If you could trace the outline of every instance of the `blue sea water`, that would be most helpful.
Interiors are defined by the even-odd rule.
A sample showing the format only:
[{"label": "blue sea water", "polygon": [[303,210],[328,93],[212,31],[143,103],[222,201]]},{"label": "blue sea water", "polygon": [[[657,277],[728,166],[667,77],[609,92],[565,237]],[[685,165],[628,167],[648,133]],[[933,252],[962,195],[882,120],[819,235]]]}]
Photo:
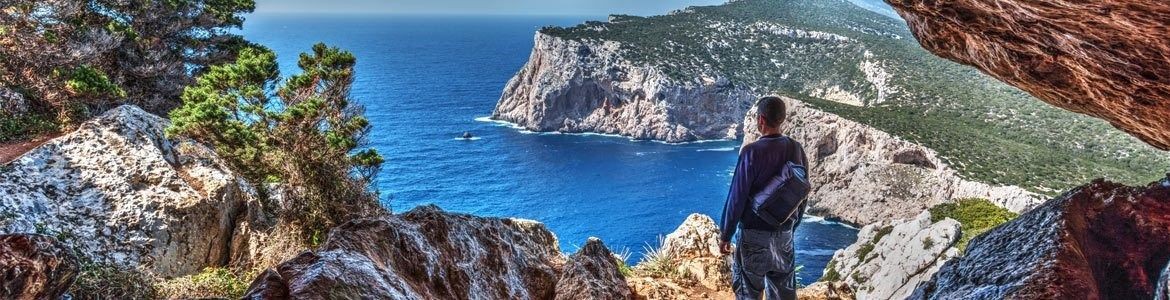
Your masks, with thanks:
[{"label": "blue sea water", "polygon": [[[563,251],[573,252],[590,236],[600,237],[614,252],[631,251],[631,263],[637,262],[646,247],[658,247],[658,238],[672,232],[690,213],[702,213],[719,218],[738,151],[738,141],[720,141],[673,145],[605,136],[530,133],[487,120],[507,80],[525,64],[533,43],[533,33],[543,25],[573,25],[593,17],[530,17],[295,15],[257,15],[250,18],[242,34],[277,51],[284,75],[295,74],[297,55],[319,40],[352,51],[358,58],[353,95],[365,108],[374,128],[368,139],[388,159],[376,184],[385,205],[400,213],[421,205],[434,204],[446,210],[487,216],[516,217],[541,221],[557,234]],[[854,242],[857,229],[809,218],[797,233],[798,264],[804,266],[802,282],[816,281],[834,251]],[[455,138],[467,131],[479,137],[469,141]]]}]

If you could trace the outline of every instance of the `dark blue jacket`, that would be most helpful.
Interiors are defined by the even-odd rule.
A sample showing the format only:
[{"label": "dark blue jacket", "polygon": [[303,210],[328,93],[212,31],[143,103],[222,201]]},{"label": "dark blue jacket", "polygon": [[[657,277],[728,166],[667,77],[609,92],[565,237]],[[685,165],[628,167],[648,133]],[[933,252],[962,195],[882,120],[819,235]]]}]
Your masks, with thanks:
[{"label": "dark blue jacket", "polygon": [[[789,138],[777,134],[762,137],[758,140],[746,146],[741,150],[739,158],[732,180],[728,197],[725,204],[721,221],[721,237],[723,241],[730,242],[736,231],[738,225],[745,229],[776,230],[778,229],[768,224],[757,216],[749,206],[751,202],[751,196],[761,190],[768,182],[772,178],[778,174],[787,162],[792,161],[808,168],[807,158],[799,143]],[[807,202],[801,205],[800,210],[790,221],[781,227],[793,226],[794,230],[802,215]]]}]

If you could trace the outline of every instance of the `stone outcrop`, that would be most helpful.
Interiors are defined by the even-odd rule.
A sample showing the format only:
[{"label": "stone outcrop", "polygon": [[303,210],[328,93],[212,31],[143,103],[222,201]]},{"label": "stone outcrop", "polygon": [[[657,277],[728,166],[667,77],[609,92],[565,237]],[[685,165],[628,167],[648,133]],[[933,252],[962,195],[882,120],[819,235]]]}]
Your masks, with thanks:
[{"label": "stone outcrop", "polygon": [[858,235],[858,241],[845,249],[836,252],[825,274],[834,274],[827,279],[844,281],[856,293],[856,297],[862,299],[904,299],[912,293],[919,284],[930,279],[932,275],[948,261],[959,254],[959,250],[953,247],[960,237],[960,224],[952,219],[946,219],[932,224],[930,212],[926,211],[911,220],[886,221],[869,225],[863,228]]},{"label": "stone outcrop", "polygon": [[[132,285],[149,286],[155,281],[195,274],[209,267],[228,267],[238,270],[266,268],[294,256],[307,248],[301,227],[279,217],[286,204],[280,186],[270,186],[271,199],[261,202],[253,187],[232,173],[211,148],[186,140],[169,140],[163,134],[167,121],[133,106],[121,106],[83,124],[75,131],[48,141],[0,168],[0,233],[38,233],[57,237],[88,266],[121,273]],[[108,282],[101,278],[80,277],[77,283],[85,289],[103,289]],[[83,291],[100,294],[104,291]]]},{"label": "stone outcrop", "polygon": [[205,267],[223,265],[230,260],[230,243],[238,218],[249,199],[248,188],[206,147],[195,143],[170,141],[162,135],[167,121],[133,106],[121,106],[81,125],[76,131],[52,140],[0,168],[0,211],[0,233],[40,233],[56,236],[94,263],[142,270],[161,276],[177,276],[197,272]]},{"label": "stone outcrop", "polygon": [[851,287],[842,282],[817,282],[799,290],[797,295],[799,300],[848,300],[857,299]]},{"label": "stone outcrop", "polygon": [[627,280],[641,299],[683,299],[712,298],[725,299],[734,298],[731,292],[730,258],[720,253],[719,246],[720,231],[712,218],[701,214],[692,214],[674,231],[666,236],[656,254],[658,261],[654,262],[643,261],[634,267],[634,275]]},{"label": "stone outcrop", "polygon": [[26,114],[29,112],[28,102],[23,95],[9,88],[0,87],[0,115],[6,114],[12,116],[18,116]]},{"label": "stone outcrop", "polygon": [[1154,297],[1159,275],[1170,259],[1170,188],[1155,184],[1145,187],[1129,187],[1100,180],[1073,190],[971,241],[964,256],[950,261],[937,272],[932,280],[920,286],[912,297],[916,299],[955,299],[959,298],[1002,299],[1147,299]]},{"label": "stone outcrop", "polygon": [[[781,129],[783,133],[802,143],[810,164],[810,176],[815,186],[809,198],[809,213],[843,220],[850,223],[863,225],[881,221],[912,218],[920,212],[935,205],[961,198],[984,198],[1014,212],[1023,212],[1043,202],[1042,196],[1014,186],[994,186],[964,179],[932,150],[868,126],[817,109],[795,99],[785,98],[788,108],[787,119]],[[754,142],[759,136],[756,123],[757,113],[752,109],[747,112],[743,120],[745,129],[744,144]]]},{"label": "stone outcrop", "polygon": [[[355,220],[334,228],[319,250],[304,253],[265,272],[254,281],[245,298],[254,299],[315,299],[332,298],[375,299],[548,299],[556,297],[558,281],[586,278],[599,279],[588,275],[566,276],[560,271],[566,266],[566,258],[560,253],[555,236],[540,223],[525,220],[484,218],[444,212],[433,206],[421,207],[401,215]],[[596,253],[586,252],[581,255],[594,260]],[[582,262],[577,264],[582,270],[591,269]]]},{"label": "stone outcrop", "polygon": [[1113,125],[1163,150],[1170,150],[1170,36],[1170,2],[1158,0],[1108,1],[1074,1],[1068,0],[1034,1],[1009,0],[1003,1],[969,0],[939,1],[907,0],[886,0],[906,21],[923,47],[940,56],[975,67],[1007,83],[1018,87],[1048,103],[1068,110],[1104,119]]},{"label": "stone outcrop", "polygon": [[63,297],[81,270],[78,260],[73,254],[71,249],[49,236],[30,234],[20,234],[18,235],[0,235],[0,298],[25,300],[42,299],[59,299]]},{"label": "stone outcrop", "polygon": [[536,33],[534,47],[528,62],[508,83],[492,115],[492,119],[510,122],[533,131],[586,132],[615,134],[637,139],[648,139],[672,142],[683,142],[708,139],[733,139],[739,134],[740,119],[754,97],[750,90],[717,76],[697,79],[691,82],[676,82],[655,67],[636,65],[623,58],[617,42],[585,42],[554,37],[543,33]]},{"label": "stone outcrop", "polygon": [[629,299],[634,295],[619,270],[617,259],[601,240],[596,238],[590,238],[578,252],[571,256],[556,284],[556,299]]}]

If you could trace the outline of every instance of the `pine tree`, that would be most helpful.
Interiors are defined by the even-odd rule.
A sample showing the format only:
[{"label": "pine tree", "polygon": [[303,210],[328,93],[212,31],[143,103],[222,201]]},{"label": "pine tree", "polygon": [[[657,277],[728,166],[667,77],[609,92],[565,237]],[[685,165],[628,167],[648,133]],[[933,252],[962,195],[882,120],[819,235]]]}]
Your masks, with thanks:
[{"label": "pine tree", "polygon": [[173,137],[186,137],[209,144],[237,170],[258,186],[274,182],[283,184],[290,193],[285,196],[294,198],[287,210],[292,218],[301,222],[313,231],[321,231],[350,216],[380,211],[375,195],[368,188],[384,159],[373,149],[360,149],[371,127],[360,106],[353,103],[350,94],[356,60],[352,53],[317,43],[311,53],[301,53],[299,65],[302,72],[281,82],[275,55],[269,50],[257,47],[244,49],[234,63],[213,67],[182,94],[183,105],[170,114],[172,122],[166,133]]},{"label": "pine tree", "polygon": [[184,87],[192,83],[195,76],[204,72],[211,66],[233,60],[238,50],[250,45],[243,38],[229,31],[234,28],[240,28],[245,19],[241,16],[254,10],[255,4],[252,0],[51,0],[26,1],[2,0],[0,4],[0,89],[17,92],[27,99],[34,113],[45,115],[68,127],[116,105],[127,103],[138,105],[156,114],[163,114],[175,107]]}]

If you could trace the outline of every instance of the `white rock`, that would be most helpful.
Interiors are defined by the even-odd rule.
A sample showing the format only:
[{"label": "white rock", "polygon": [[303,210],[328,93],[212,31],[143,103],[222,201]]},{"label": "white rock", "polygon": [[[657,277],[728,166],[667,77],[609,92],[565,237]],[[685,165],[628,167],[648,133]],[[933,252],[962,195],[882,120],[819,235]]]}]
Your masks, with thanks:
[{"label": "white rock", "polygon": [[0,169],[0,233],[43,233],[55,236],[95,262],[138,269],[162,276],[182,275],[198,271],[207,266],[220,265],[229,261],[231,232],[248,196],[242,183],[204,146],[187,142],[174,144],[162,136],[167,121],[133,106],[121,106],[83,124],[74,132],[52,140]]},{"label": "white rock", "polygon": [[[857,242],[843,250],[838,250],[833,257],[833,269],[825,272],[835,271],[856,293],[857,299],[904,299],[912,293],[919,283],[926,281],[947,261],[959,254],[958,249],[953,247],[960,237],[960,223],[950,218],[932,224],[930,212],[923,212],[915,218],[907,221],[891,221],[872,224],[863,228],[859,234]],[[884,230],[889,232],[875,242],[875,237]],[[872,249],[867,253],[860,253],[863,249]]]}]

